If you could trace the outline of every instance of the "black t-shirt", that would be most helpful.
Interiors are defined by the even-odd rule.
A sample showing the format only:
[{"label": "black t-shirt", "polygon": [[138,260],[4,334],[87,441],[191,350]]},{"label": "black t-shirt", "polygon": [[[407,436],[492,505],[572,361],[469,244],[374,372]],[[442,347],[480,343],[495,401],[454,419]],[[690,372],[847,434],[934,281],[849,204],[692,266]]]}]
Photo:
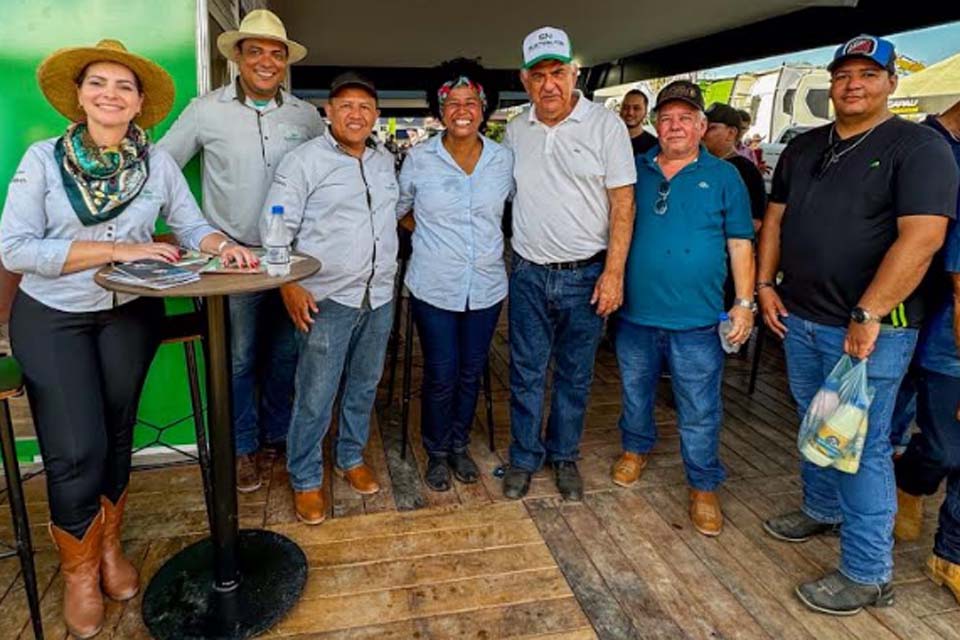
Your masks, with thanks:
[{"label": "black t-shirt", "polygon": [[635,156],[645,153],[658,144],[658,140],[657,137],[644,130],[640,135],[631,138],[632,149]]},{"label": "black t-shirt", "polygon": [[736,167],[747,189],[750,198],[752,218],[762,220],[764,216],[766,204],[766,194],[764,181],[762,175],[756,165],[748,159],[738,153],[724,159]]},{"label": "black t-shirt", "polygon": [[[779,291],[787,309],[803,318],[826,325],[846,326],[850,313],[872,281],[887,251],[898,237],[897,218],[909,215],[941,215],[954,218],[958,185],[957,170],[950,150],[939,133],[895,116],[866,133],[840,141],[834,132],[831,145],[832,124],[816,128],[793,139],[781,155],[774,175],[770,201],[786,205],[782,221],[780,266],[784,277]],[[922,323],[924,311],[921,297],[915,292],[883,322],[891,325],[917,327]]]}]

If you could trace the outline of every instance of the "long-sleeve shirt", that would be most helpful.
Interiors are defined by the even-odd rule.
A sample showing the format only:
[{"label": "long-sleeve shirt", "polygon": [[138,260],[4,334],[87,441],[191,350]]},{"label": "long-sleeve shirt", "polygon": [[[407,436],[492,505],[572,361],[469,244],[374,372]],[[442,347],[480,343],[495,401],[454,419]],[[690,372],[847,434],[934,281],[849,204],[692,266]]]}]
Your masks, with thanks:
[{"label": "long-sleeve shirt", "polygon": [[314,275],[299,282],[319,301],[328,299],[353,308],[362,308],[365,298],[374,309],[391,301],[396,273],[398,244],[395,215],[398,192],[393,156],[380,145],[366,148],[361,158],[353,156],[343,149],[328,130],[325,134],[307,142],[285,156],[277,170],[263,206],[260,223],[261,234],[265,234],[273,205],[284,206],[284,221],[292,239],[293,249],[319,259],[322,268]]},{"label": "long-sleeve shirt", "polygon": [[483,151],[472,173],[466,175],[442,144],[442,136],[436,136],[429,141],[414,148],[405,160],[400,176],[400,198],[397,208],[398,218],[413,208],[417,227],[412,236],[413,252],[404,283],[414,296],[436,307],[450,311],[487,308],[503,300],[507,294],[507,279],[503,257],[502,219],[505,201],[513,191],[513,156],[508,149],[487,138],[483,138]]},{"label": "long-sleeve shirt", "polygon": [[[113,294],[94,282],[95,268],[64,274],[62,271],[73,241],[129,242],[136,243],[151,242],[157,218],[162,217],[183,245],[198,250],[202,238],[217,231],[205,221],[178,166],[168,153],[155,147],[149,149],[149,176],[141,191],[119,216],[95,225],[84,226],[74,211],[66,193],[61,172],[54,155],[56,137],[33,144],[26,152],[10,184],[0,223],[0,256],[7,270],[24,274],[19,289],[45,305],[65,312],[85,312],[109,309],[113,306]],[[117,304],[124,304],[137,296],[117,293]]]},{"label": "long-sleeve shirt", "polygon": [[282,91],[261,110],[244,94],[238,80],[203,96],[192,100],[158,144],[172,155],[182,168],[202,149],[204,153],[202,188],[203,212],[210,222],[237,240],[249,246],[259,246],[261,242],[258,229],[260,213],[275,172],[283,157],[302,143],[321,134],[325,126],[315,106]]}]

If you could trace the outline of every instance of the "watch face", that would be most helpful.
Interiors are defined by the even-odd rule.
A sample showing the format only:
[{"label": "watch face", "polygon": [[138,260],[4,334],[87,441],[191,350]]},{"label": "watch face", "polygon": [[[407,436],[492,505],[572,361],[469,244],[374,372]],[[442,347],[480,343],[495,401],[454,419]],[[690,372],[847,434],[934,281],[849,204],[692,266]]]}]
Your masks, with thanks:
[{"label": "watch face", "polygon": [[854,321],[859,323],[863,323],[867,321],[867,316],[865,312],[862,308],[857,307],[853,309],[851,313],[851,317]]}]

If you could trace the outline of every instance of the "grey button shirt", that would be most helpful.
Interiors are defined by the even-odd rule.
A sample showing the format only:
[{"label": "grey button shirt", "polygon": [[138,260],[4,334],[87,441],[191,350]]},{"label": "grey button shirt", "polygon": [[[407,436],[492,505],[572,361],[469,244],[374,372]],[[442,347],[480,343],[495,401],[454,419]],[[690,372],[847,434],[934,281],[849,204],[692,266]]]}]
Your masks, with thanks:
[{"label": "grey button shirt", "polygon": [[203,150],[203,212],[210,222],[244,244],[258,247],[261,243],[258,223],[265,196],[281,159],[300,144],[321,134],[325,126],[319,112],[314,106],[283,91],[263,109],[258,109],[238,89],[238,80],[192,101],[157,145],[169,152],[183,168],[198,151]]},{"label": "grey button shirt", "polygon": [[370,307],[375,309],[391,301],[397,266],[398,243],[395,212],[399,194],[393,155],[381,146],[367,148],[361,158],[353,157],[341,148],[329,131],[284,156],[265,201],[261,217],[261,233],[265,233],[272,206],[283,205],[286,225],[290,233],[293,249],[317,258],[323,265],[318,273],[300,282],[318,301],[329,299],[346,306],[359,309],[368,295]]},{"label": "grey button shirt", "polygon": [[[96,225],[84,226],[74,211],[64,188],[61,172],[54,156],[56,137],[33,144],[27,151],[10,184],[0,223],[0,256],[7,270],[24,274],[19,289],[47,306],[66,312],[85,312],[109,309],[113,306],[113,294],[97,285],[94,280],[96,268],[65,274],[61,273],[73,241],[129,242],[150,243],[158,216],[163,218],[184,246],[197,250],[202,239],[216,230],[206,223],[177,164],[165,151],[150,147],[149,176],[141,191],[119,216]],[[137,296],[117,294],[118,305],[130,301]]]}]

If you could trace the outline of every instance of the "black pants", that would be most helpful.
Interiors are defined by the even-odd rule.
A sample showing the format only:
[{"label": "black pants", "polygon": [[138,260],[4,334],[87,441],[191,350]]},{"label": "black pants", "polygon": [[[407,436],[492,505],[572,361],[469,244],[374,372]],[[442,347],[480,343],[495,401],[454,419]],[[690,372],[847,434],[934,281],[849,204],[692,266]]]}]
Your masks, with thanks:
[{"label": "black pants", "polygon": [[104,495],[114,502],[121,496],[128,483],[131,464],[132,436],[140,395],[148,369],[158,347],[164,310],[162,300],[141,298],[111,310],[77,313],[63,312],[44,305],[21,291],[16,296],[11,310],[10,335],[12,351],[22,368],[46,473],[52,523],[80,539],[99,509],[100,496]]}]

